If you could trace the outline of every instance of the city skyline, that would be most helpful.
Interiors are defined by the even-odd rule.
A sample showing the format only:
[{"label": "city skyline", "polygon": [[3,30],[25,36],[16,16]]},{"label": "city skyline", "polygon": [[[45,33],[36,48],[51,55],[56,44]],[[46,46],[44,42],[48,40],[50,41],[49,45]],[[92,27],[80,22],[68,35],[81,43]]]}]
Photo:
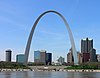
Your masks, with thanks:
[{"label": "city skyline", "polygon": [[[15,55],[17,54],[24,53],[26,44],[27,42],[28,36],[32,27],[32,25],[39,15],[43,12],[47,10],[52,9],[62,13],[68,21],[74,37],[77,50],[80,51],[80,40],[87,37],[92,38],[94,41],[94,48],[96,48],[98,54],[100,50],[99,47],[100,46],[99,39],[100,41],[99,32],[99,24],[100,26],[99,20],[100,16],[99,6],[100,1],[95,2],[93,1],[85,1],[83,2],[79,0],[72,1],[74,0],[60,1],[58,1],[58,2],[52,0],[50,1],[24,1],[24,3],[23,4],[23,0],[19,2],[20,1],[15,1],[9,0],[11,1],[0,1],[0,24],[1,28],[0,35],[0,44],[1,42],[0,49],[0,55],[1,53],[2,57],[0,57],[1,60],[4,60],[5,56],[4,51],[7,49],[11,49],[13,52],[13,60],[15,60]],[[42,18],[36,29],[35,34],[33,38],[30,54],[30,59],[28,59],[33,61],[34,55],[33,55],[34,50],[43,49],[53,53],[53,56],[55,56],[54,61],[58,56],[62,55],[60,56],[66,57],[69,49],[71,48],[69,37],[63,22],[60,18],[55,15],[51,14],[49,14]],[[56,2],[56,4],[54,3]],[[88,8],[85,8],[86,7]]]}]

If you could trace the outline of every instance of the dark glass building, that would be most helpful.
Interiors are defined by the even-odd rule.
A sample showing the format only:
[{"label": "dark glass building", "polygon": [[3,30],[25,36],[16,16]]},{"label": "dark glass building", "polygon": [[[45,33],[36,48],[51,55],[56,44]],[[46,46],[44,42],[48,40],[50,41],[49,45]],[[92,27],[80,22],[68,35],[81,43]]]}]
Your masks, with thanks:
[{"label": "dark glass building", "polygon": [[19,63],[24,63],[25,55],[24,54],[20,54],[16,56],[16,62]]},{"label": "dark glass building", "polygon": [[92,49],[90,53],[90,61],[93,62],[97,62],[97,58],[96,51],[95,49]]},{"label": "dark glass building", "polygon": [[52,53],[46,53],[46,65],[51,65],[52,63]]},{"label": "dark glass building", "polygon": [[11,62],[11,58],[12,52],[11,50],[6,50],[6,62]]},{"label": "dark glass building", "polygon": [[34,63],[40,63],[40,51],[34,51]]},{"label": "dark glass building", "polygon": [[85,38],[87,39],[82,39],[81,42],[81,51],[83,59],[83,62],[88,62],[88,61],[92,62],[96,62],[97,61],[96,52],[96,51],[93,47],[93,39],[89,40],[91,39]]},{"label": "dark glass building", "polygon": [[38,51],[34,51],[34,63],[38,65],[38,64],[47,65],[51,65],[52,61],[52,53],[46,53],[46,51],[44,50],[39,51],[38,49]]},{"label": "dark glass building", "polygon": [[87,37],[86,39],[82,39],[81,42],[81,53],[90,53],[91,49],[93,49],[93,39],[91,40],[90,41]]}]

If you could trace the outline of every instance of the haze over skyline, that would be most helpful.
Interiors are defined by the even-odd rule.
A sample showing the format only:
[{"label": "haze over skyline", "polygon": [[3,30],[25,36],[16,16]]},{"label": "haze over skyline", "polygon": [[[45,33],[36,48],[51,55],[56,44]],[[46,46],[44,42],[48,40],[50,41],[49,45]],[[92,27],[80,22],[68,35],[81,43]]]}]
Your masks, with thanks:
[{"label": "haze over skyline", "polygon": [[[10,0],[9,1],[5,0],[1,0],[0,3],[0,24],[1,28],[0,33],[0,55],[2,55],[0,58],[0,60],[5,60],[5,50],[10,49],[13,51],[13,58],[11,59],[15,60],[16,54],[24,53],[26,46],[27,40],[32,27],[32,26],[39,15],[45,11],[50,10],[55,10],[61,13],[66,19],[70,27],[73,34],[77,50],[80,51],[80,40],[84,38],[88,37],[94,40],[94,48],[96,48],[98,54],[99,52],[100,54],[100,41],[99,43],[100,37],[99,38],[100,28],[100,19],[100,1],[98,0],[87,0],[82,1],[80,0],[64,0],[60,1],[54,0],[47,1],[43,0],[40,1],[36,0],[29,0],[31,1],[25,0],[21,0],[16,1]],[[31,47],[30,54],[29,53],[30,56],[29,61],[33,61],[34,57],[34,50],[40,50],[42,49],[47,51],[53,53],[53,60],[56,60],[57,56],[62,56],[67,58],[67,54],[71,46],[68,33],[66,28],[61,18],[58,16],[52,13],[46,15],[41,19],[36,28]]]}]

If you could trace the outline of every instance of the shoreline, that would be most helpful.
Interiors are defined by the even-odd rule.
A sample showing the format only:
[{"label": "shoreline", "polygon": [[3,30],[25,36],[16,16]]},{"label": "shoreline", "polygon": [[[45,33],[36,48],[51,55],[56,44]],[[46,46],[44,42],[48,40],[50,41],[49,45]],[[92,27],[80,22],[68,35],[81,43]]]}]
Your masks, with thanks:
[{"label": "shoreline", "polygon": [[0,69],[0,72],[9,72],[7,71],[12,72],[21,71],[25,72],[23,71],[31,71],[35,72],[36,71],[41,71],[39,72],[44,71],[50,71],[57,72],[55,71],[60,72],[60,71],[67,72],[100,72],[100,70],[88,69],[67,69],[69,70],[61,69],[57,70],[51,69],[36,69],[38,70],[30,69]]}]

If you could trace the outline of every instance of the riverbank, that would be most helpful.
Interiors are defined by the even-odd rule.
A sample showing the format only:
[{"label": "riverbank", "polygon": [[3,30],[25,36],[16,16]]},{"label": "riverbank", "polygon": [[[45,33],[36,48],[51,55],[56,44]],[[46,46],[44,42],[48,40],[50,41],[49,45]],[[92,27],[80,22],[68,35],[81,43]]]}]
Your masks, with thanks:
[{"label": "riverbank", "polygon": [[41,71],[39,72],[44,71],[54,71],[54,72],[58,71],[61,72],[59,71],[70,72],[100,72],[100,70],[91,70],[93,69],[89,70],[83,69],[77,70],[73,69],[75,70],[72,69],[68,70],[61,69],[57,70],[53,69],[39,69],[35,70],[31,69],[0,69],[0,72],[5,72],[3,71],[10,72],[23,71],[31,71],[35,72],[36,71]]}]

